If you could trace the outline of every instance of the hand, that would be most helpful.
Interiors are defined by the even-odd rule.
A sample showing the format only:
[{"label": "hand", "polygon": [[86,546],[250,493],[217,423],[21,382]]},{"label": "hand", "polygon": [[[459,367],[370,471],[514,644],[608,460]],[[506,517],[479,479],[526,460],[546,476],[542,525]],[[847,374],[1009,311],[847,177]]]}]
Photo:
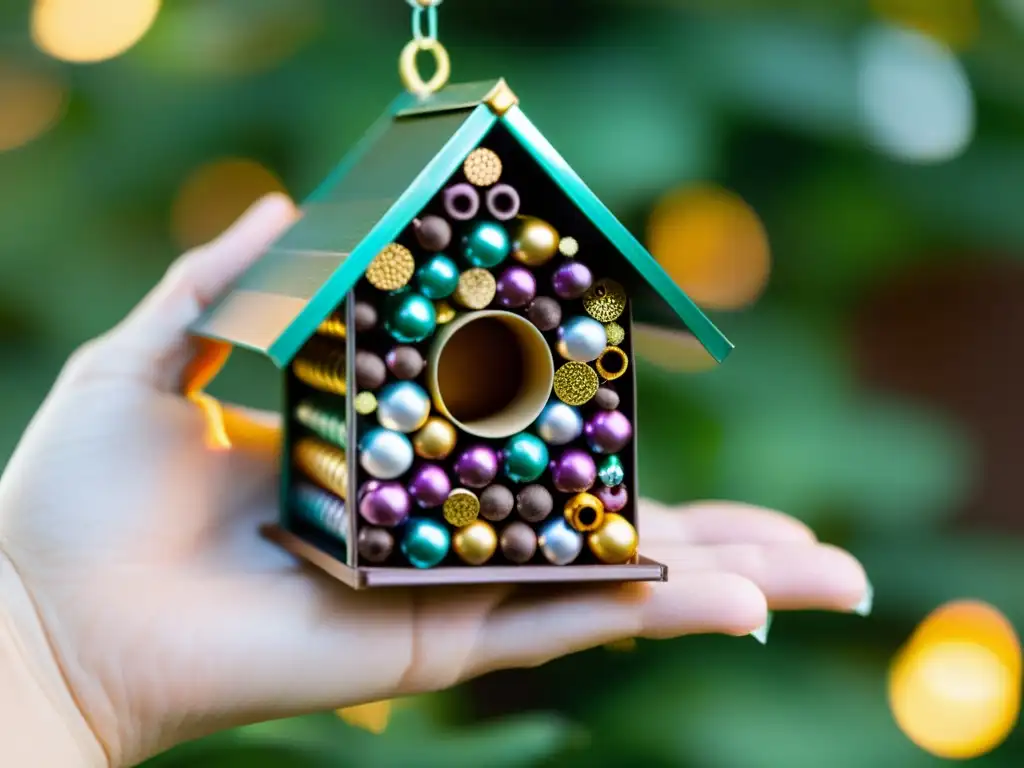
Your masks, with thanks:
[{"label": "hand", "polygon": [[704,504],[673,510],[648,503],[642,513],[643,553],[669,565],[670,581],[664,584],[593,587],[551,592],[492,586],[476,589],[355,592],[296,561],[257,534],[258,525],[276,519],[279,450],[276,418],[228,407],[225,415],[231,450],[209,448],[203,411],[181,395],[182,378],[203,353],[189,341],[185,330],[211,300],[297,218],[290,201],[276,195],[261,202],[218,240],[183,257],[123,324],[74,355],[28,430],[0,483],[0,547],[30,594],[59,672],[112,766],[130,765],[186,739],[240,724],[439,689],[498,668],[534,666],[566,654],[627,637],[667,638],[697,632],[744,636],[765,624],[769,608],[854,610],[868,590],[864,572],[851,555],[818,543],[806,526],[779,514],[735,504]]}]

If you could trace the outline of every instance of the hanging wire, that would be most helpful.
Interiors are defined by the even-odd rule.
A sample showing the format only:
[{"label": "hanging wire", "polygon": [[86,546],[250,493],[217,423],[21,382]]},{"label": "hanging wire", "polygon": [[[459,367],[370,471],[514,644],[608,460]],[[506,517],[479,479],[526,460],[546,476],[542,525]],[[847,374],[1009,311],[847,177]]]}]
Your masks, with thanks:
[{"label": "hanging wire", "polygon": [[[437,92],[447,84],[451,71],[450,59],[446,50],[438,39],[438,7],[444,0],[405,0],[412,9],[412,39],[406,46],[399,59],[399,70],[403,83],[409,91],[422,98]],[[416,58],[421,51],[433,55],[437,71],[429,81],[425,81],[419,71]]]}]

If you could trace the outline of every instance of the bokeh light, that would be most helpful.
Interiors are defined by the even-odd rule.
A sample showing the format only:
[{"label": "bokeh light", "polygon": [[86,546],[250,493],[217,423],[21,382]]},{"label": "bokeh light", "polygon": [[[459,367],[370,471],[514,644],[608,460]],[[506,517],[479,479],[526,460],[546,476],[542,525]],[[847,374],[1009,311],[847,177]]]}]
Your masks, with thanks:
[{"label": "bokeh light", "polygon": [[284,185],[273,173],[257,162],[241,158],[230,158],[212,162],[197,169],[182,185],[172,210],[172,232],[180,247],[190,248],[207,242],[221,233],[253,203],[267,193],[285,191]]},{"label": "bokeh light", "polygon": [[32,13],[32,36],[38,48],[57,59],[77,63],[93,63],[113,58],[130,49],[142,38],[155,22],[161,6],[160,0],[36,0]]},{"label": "bokeh light", "polygon": [[337,710],[337,715],[345,722],[350,725],[378,735],[385,731],[390,721],[393,708],[393,702],[389,700],[384,700]]},{"label": "bokeh light", "polygon": [[667,371],[673,372],[698,373],[716,368],[717,363],[693,334],[644,324],[634,324],[633,347],[635,354],[641,359]]},{"label": "bokeh light", "polygon": [[976,0],[872,0],[871,4],[876,13],[886,21],[916,30],[957,49],[962,49],[969,46],[976,40],[979,29],[979,17]]},{"label": "bokeh light", "polygon": [[61,118],[66,102],[66,90],[61,82],[46,74],[24,68],[15,63],[0,61],[0,151],[10,150],[23,146],[43,134]]},{"label": "bokeh light", "polygon": [[736,194],[713,186],[697,186],[673,191],[661,200],[651,215],[647,229],[648,248],[672,278],[697,304],[709,309],[737,309],[749,305],[759,297],[767,283],[771,266],[770,249],[766,232],[756,212]]},{"label": "bokeh light", "polygon": [[1021,650],[1019,640],[1010,622],[996,609],[983,603],[963,601],[946,604],[925,619],[893,662],[889,680],[890,705],[897,724],[914,743],[931,754],[948,759],[968,759],[985,754],[1003,742],[1015,726],[1019,715],[1021,694]]}]

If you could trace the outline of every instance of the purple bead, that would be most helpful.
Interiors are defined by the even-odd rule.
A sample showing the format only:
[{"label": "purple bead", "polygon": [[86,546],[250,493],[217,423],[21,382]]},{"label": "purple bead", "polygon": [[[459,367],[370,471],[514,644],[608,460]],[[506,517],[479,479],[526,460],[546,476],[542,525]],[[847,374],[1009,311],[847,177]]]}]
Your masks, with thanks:
[{"label": "purple bead", "polygon": [[610,488],[601,484],[595,494],[604,506],[606,512],[611,513],[618,513],[625,507],[628,502],[628,492],[624,483],[614,488]]},{"label": "purple bead", "polygon": [[577,299],[584,295],[591,286],[593,281],[592,271],[585,265],[578,261],[568,261],[557,268],[552,278],[553,289],[558,296],[564,299]]},{"label": "purple bead", "polygon": [[462,221],[472,220],[477,214],[481,206],[480,195],[472,185],[465,183],[460,183],[445,189],[443,195],[445,211],[451,219]]},{"label": "purple bead", "polygon": [[552,465],[552,476],[554,485],[557,490],[564,493],[581,493],[587,491],[594,485],[597,475],[596,465],[592,457],[587,453],[580,450],[572,449],[564,452]]},{"label": "purple bead", "polygon": [[486,206],[491,216],[500,221],[508,221],[515,218],[519,213],[521,202],[518,192],[508,184],[498,184],[490,189],[486,196]]},{"label": "purple bead", "polygon": [[408,486],[408,492],[421,508],[429,509],[441,506],[447,498],[452,489],[450,481],[445,471],[439,466],[432,464],[423,464],[414,474]]},{"label": "purple bead", "polygon": [[477,445],[468,449],[461,454],[456,461],[454,467],[455,472],[461,484],[470,488],[483,488],[490,484],[497,475],[499,467],[499,458],[496,451],[484,445]]},{"label": "purple bead", "polygon": [[629,420],[619,411],[606,411],[602,410],[595,413],[586,423],[584,430],[587,442],[593,452],[604,454],[616,453],[626,446],[632,437],[633,430]]},{"label": "purple bead", "polygon": [[368,481],[359,491],[359,511],[362,517],[372,525],[386,527],[393,527],[404,521],[408,516],[410,509],[410,499],[405,489],[397,482]]},{"label": "purple bead", "polygon": [[499,305],[505,308],[518,308],[526,306],[535,298],[537,285],[535,277],[528,269],[521,267],[511,267],[502,273],[497,283],[497,300]]}]

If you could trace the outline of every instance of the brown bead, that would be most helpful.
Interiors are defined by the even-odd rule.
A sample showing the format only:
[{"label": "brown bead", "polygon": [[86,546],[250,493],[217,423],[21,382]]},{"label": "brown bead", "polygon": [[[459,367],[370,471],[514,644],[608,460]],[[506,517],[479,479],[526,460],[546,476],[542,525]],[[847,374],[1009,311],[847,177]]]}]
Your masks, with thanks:
[{"label": "brown bead", "polygon": [[551,493],[541,485],[528,485],[518,493],[516,500],[517,509],[521,517],[528,522],[537,523],[547,518],[553,510],[554,502]]},{"label": "brown bead", "polygon": [[379,388],[385,383],[387,376],[387,369],[384,362],[378,355],[361,350],[356,353],[355,367],[357,387],[362,390],[371,390]]},{"label": "brown bead", "polygon": [[411,380],[420,375],[426,364],[423,356],[416,348],[409,346],[397,346],[389,352],[386,359],[387,367],[396,378],[403,380]]},{"label": "brown bead", "polygon": [[484,490],[480,496],[481,516],[490,521],[497,522],[505,520],[511,513],[515,506],[515,497],[509,489],[501,485],[491,485]]},{"label": "brown bead", "polygon": [[377,311],[373,305],[366,302],[357,302],[355,306],[355,323],[357,331],[366,332],[373,330],[376,326],[378,321],[378,315]]},{"label": "brown bead", "polygon": [[428,216],[413,223],[417,240],[424,249],[431,252],[438,252],[448,247],[452,239],[452,228],[446,220],[437,216]]},{"label": "brown bead", "polygon": [[513,522],[503,531],[500,537],[500,548],[506,559],[515,564],[524,564],[533,558],[537,549],[537,535],[529,526],[521,522]]},{"label": "brown bead", "polygon": [[620,402],[620,398],[617,392],[609,386],[602,386],[593,398],[593,403],[598,407],[604,410],[616,410],[619,406]]},{"label": "brown bead", "polygon": [[381,563],[387,560],[394,548],[394,538],[389,532],[381,528],[365,527],[358,533],[358,552],[360,557],[371,563]]},{"label": "brown bead", "polygon": [[539,330],[547,332],[555,329],[560,325],[562,318],[562,309],[557,301],[548,297],[538,297],[528,306],[527,315],[529,319]]}]

